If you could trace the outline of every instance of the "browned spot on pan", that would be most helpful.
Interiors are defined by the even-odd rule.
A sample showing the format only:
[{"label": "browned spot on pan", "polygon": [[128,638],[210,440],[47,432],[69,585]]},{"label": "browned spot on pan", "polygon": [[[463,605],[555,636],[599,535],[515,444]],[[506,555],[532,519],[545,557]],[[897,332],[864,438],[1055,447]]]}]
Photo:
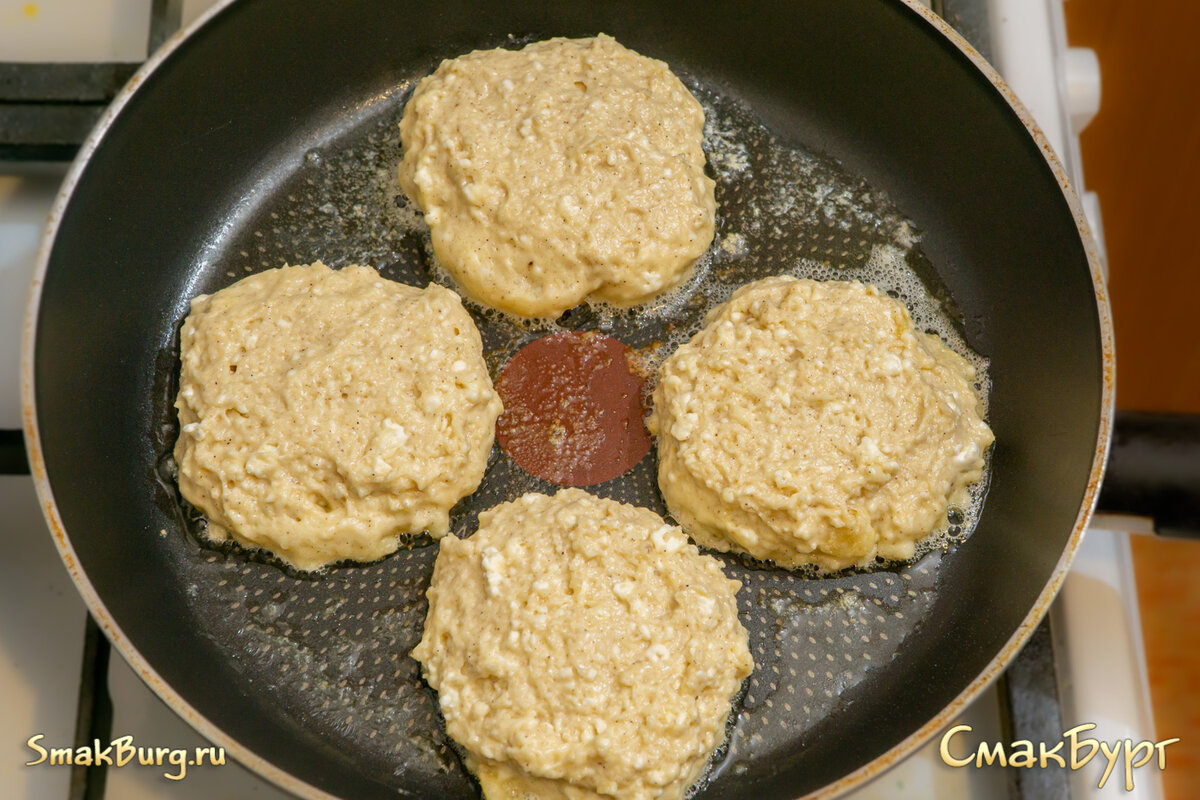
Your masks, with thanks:
[{"label": "browned spot on pan", "polygon": [[561,485],[586,486],[614,479],[638,463],[649,451],[651,442],[643,422],[642,380],[630,367],[627,346],[614,338],[591,332],[566,332],[540,338],[523,347],[501,371],[496,387],[504,404],[504,412],[497,422],[497,440],[510,457],[529,474]]}]

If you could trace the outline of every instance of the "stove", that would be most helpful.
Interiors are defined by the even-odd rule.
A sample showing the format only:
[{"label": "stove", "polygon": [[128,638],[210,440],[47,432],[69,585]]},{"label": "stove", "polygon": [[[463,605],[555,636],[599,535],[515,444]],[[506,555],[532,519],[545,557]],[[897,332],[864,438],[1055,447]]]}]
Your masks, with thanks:
[{"label": "stove", "polygon": [[[73,153],[107,103],[144,58],[174,31],[203,14],[213,0],[41,0],[0,3],[0,158],[0,474],[0,524],[8,550],[0,566],[0,688],[5,720],[0,736],[0,781],[9,797],[30,799],[229,797],[282,798],[289,796],[236,764],[191,768],[184,780],[171,780],[171,766],[25,766],[37,756],[27,740],[40,734],[46,747],[63,747],[127,735],[138,745],[190,749],[209,745],[151,692],[119,656],[113,657],[59,560],[25,467],[20,441],[19,355],[24,306],[43,225]],[[1058,741],[1066,730],[1084,722],[1096,723],[1095,738],[1154,740],[1129,550],[1129,531],[1148,524],[1142,519],[1096,517],[1051,614],[1004,675],[969,707],[957,724],[971,725],[971,742]],[[1044,131],[1076,187],[1084,186],[1077,136],[1099,106],[1099,68],[1091,51],[1066,48],[1061,0],[932,0],[932,7],[1001,71]],[[856,798],[1087,798],[1113,795],[1154,800],[1162,795],[1155,770],[1139,768],[1134,792],[1123,792],[1119,775],[1098,791],[1102,758],[1081,771],[953,768],[942,760],[939,737],[850,797]],[[1089,222],[1103,245],[1099,205],[1093,193],[1081,194]]]}]

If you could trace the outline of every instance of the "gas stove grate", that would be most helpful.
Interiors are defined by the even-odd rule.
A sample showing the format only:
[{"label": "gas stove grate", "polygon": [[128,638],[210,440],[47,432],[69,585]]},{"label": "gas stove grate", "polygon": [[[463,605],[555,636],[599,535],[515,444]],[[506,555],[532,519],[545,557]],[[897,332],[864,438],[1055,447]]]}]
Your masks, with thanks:
[{"label": "gas stove grate", "polygon": [[[59,162],[72,160],[107,106],[141,64],[135,63],[46,63],[0,62],[0,162]],[[148,32],[148,52],[153,52],[180,27],[183,0],[152,0]]]}]

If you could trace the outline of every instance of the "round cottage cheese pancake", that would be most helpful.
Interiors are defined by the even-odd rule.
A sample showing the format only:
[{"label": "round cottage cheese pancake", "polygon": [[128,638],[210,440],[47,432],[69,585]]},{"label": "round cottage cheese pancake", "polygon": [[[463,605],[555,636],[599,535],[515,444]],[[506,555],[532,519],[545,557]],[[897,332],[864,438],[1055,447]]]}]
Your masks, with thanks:
[{"label": "round cottage cheese pancake", "polygon": [[182,428],[174,450],[181,494],[207,516],[209,537],[269,551],[300,570],[311,570],[339,560],[372,561],[395,551],[400,534],[426,530],[436,538],[448,532],[450,508],[482,480],[502,404],[491,384],[478,332],[456,294],[434,284],[423,290],[384,279],[371,267],[349,266],[336,271],[317,263],[270,270],[248,277],[212,295],[195,297],[181,331],[181,378],[176,404]]},{"label": "round cottage cheese pancake", "polygon": [[639,55],[604,35],[587,39],[550,39],[518,50],[476,51],[446,62],[418,84],[406,107],[400,128],[404,154],[399,170],[400,186],[425,214],[436,257],[470,297],[489,306],[525,317],[554,317],[588,298],[630,306],[677,284],[714,239],[714,182],[704,175],[705,157],[701,147],[705,115],[699,103],[663,62]]},{"label": "round cottage cheese pancake", "polygon": [[985,450],[994,439],[972,386],[974,369],[935,336],[917,331],[905,307],[868,284],[773,277],[745,285],[709,314],[704,329],[662,363],[649,426],[658,436],[659,484],[670,511],[698,544],[720,550],[739,551],[786,568],[812,564],[828,569],[913,557],[915,544],[945,522],[947,510],[982,473]]},{"label": "round cottage cheese pancake", "polygon": [[488,800],[587,800],[601,798],[677,800],[700,777],[713,750],[722,742],[734,695],[753,668],[747,633],[738,620],[736,595],[741,583],[725,578],[718,561],[699,552],[680,531],[649,510],[595,497],[579,489],[565,489],[553,496],[529,494],[480,514],[480,530],[468,539],[443,538],[428,595],[430,605],[423,638],[413,653],[437,694],[448,734],[460,745]]}]

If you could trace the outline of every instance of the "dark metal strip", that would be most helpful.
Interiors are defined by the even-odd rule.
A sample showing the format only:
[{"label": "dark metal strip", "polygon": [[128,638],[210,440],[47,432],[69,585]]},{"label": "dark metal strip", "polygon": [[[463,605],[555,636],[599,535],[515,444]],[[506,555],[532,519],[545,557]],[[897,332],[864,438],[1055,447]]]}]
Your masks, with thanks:
[{"label": "dark metal strip", "polygon": [[[1005,744],[1020,740],[1051,744],[1062,739],[1063,728],[1049,617],[1042,621],[1019,654],[1015,657],[999,681],[1002,719],[1002,733]],[[1015,800],[1070,800],[1070,790],[1067,769],[1051,766],[1044,769],[1007,769],[1010,796]]]},{"label": "dark metal strip", "polygon": [[151,9],[147,56],[149,56],[159,49],[168,38],[180,29],[182,21],[182,0],[153,0]]},{"label": "dark metal strip", "polygon": [[940,16],[971,44],[985,59],[991,61],[993,56],[991,44],[991,25],[989,13],[990,4],[981,0],[933,0],[932,9]]},{"label": "dark metal strip", "polygon": [[136,63],[46,63],[0,62],[0,103],[72,103],[105,104],[111,101],[140,65]]},{"label": "dark metal strip", "polygon": [[98,104],[6,103],[0,105],[0,128],[5,146],[50,145],[80,145],[98,120],[106,106]]},{"label": "dark metal strip", "polygon": [[[108,688],[108,668],[111,650],[109,641],[101,632],[92,617],[88,614],[84,636],[84,649],[74,743],[76,748],[90,746],[98,740],[102,750],[112,739],[113,706]],[[108,766],[102,764],[88,766],[72,765],[68,796],[68,800],[104,800]]]},{"label": "dark metal strip", "polygon": [[29,474],[29,469],[22,431],[18,430],[4,429],[0,431],[0,474],[9,475],[20,475]]},{"label": "dark metal strip", "polygon": [[0,161],[14,162],[71,160],[108,105],[140,65],[132,63],[90,63],[72,64],[0,63]]},{"label": "dark metal strip", "polygon": [[1131,514],[1153,518],[1156,532],[1164,535],[1200,538],[1200,415],[1117,411],[1115,419],[1113,439],[1105,477],[1098,501],[1098,508],[1103,511]]}]

